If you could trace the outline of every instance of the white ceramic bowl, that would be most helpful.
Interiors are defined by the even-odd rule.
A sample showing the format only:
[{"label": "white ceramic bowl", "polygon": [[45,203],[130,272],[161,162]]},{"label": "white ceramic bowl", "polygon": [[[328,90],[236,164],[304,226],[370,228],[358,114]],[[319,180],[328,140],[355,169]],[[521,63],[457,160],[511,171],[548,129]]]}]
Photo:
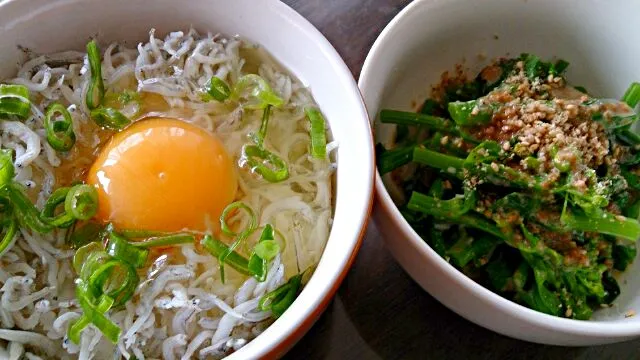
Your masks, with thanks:
[{"label": "white ceramic bowl", "polygon": [[[576,84],[583,85],[593,93],[604,97],[619,98],[632,81],[640,80],[640,46],[634,34],[640,33],[637,16],[640,12],[640,2],[585,0],[523,0],[515,1],[417,0],[405,8],[384,30],[367,56],[359,83],[371,119],[375,119],[382,108],[412,110],[429,95],[430,85],[437,83],[441,73],[464,61],[474,75],[487,60],[480,59],[530,52],[545,58],[560,57],[571,62],[567,77]],[[491,292],[468,278],[436,254],[411,228],[396,208],[378,175],[376,181],[377,193],[374,217],[386,240],[388,248],[408,273],[426,290],[449,308],[471,321],[505,335],[534,342],[563,345],[594,345],[626,340],[640,335],[640,317],[624,318],[628,310],[640,310],[640,259],[621,278],[622,293],[613,308],[597,311],[591,321],[571,320],[553,317],[522,307]],[[383,126],[377,123],[375,129],[377,141],[390,139],[389,125]]]},{"label": "white ceramic bowl", "polygon": [[367,114],[357,87],[349,70],[329,42],[306,19],[278,0],[191,0],[187,1],[165,0],[66,0],[56,1],[46,0],[10,1],[0,2],[0,79],[15,74],[21,53],[17,46],[21,45],[42,54],[70,49],[82,50],[89,38],[98,34],[100,42],[126,41],[130,46],[147,39],[149,28],[156,28],[158,36],[177,29],[187,30],[191,26],[203,32],[218,32],[231,36],[238,34],[255,43],[260,44],[307,86],[327,118],[335,139],[339,141],[335,219],[325,251],[313,277],[290,308],[266,331],[228,359],[274,358],[282,355],[306,332],[325,308],[339,286],[358,250],[370,212],[373,189],[374,168],[372,139]]}]

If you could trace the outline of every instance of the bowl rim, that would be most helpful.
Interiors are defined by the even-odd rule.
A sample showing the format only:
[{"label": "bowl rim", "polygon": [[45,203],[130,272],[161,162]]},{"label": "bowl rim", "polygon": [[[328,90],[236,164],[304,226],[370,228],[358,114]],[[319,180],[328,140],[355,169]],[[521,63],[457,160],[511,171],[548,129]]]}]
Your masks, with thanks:
[{"label": "bowl rim", "polygon": [[[383,210],[383,216],[390,217],[393,222],[402,232],[401,241],[408,241],[417,251],[450,277],[458,285],[466,289],[475,296],[492,303],[501,311],[509,313],[516,318],[520,320],[542,328],[552,329],[571,334],[591,336],[602,336],[613,338],[635,336],[640,335],[640,322],[624,322],[608,320],[597,321],[568,319],[554,316],[533,310],[501,296],[484,287],[465,275],[440,256],[422,239],[401,214],[388,192],[376,166],[376,197],[379,205]],[[358,84],[362,93],[365,97],[371,78],[377,77],[380,73],[374,72],[378,58],[383,57],[385,45],[397,39],[398,27],[415,11],[421,8],[427,8],[437,6],[445,6],[452,1],[428,0],[414,0],[398,13],[385,27],[373,44],[364,62]],[[377,114],[370,114],[372,128],[378,120]]]},{"label": "bowl rim", "polygon": [[[288,5],[278,0],[267,0],[264,5],[273,8],[294,23],[299,31],[314,39],[320,52],[326,57],[329,63],[343,83],[349,83],[342,91],[349,94],[350,105],[357,106],[358,118],[350,121],[366,121],[364,127],[368,130],[363,136],[369,145],[361,154],[362,159],[368,158],[367,166],[366,182],[358,184],[367,188],[365,201],[359,206],[361,213],[352,215],[353,231],[358,234],[352,238],[342,239],[344,248],[340,252],[342,260],[337,264],[328,263],[323,267],[329,269],[330,276],[322,278],[313,275],[310,281],[319,282],[320,289],[311,303],[302,303],[298,301],[303,294],[308,293],[308,287],[304,288],[290,307],[300,308],[296,313],[289,311],[269,326],[259,335],[237,351],[229,355],[226,359],[257,358],[271,359],[283,356],[310,328],[324,311],[333,298],[352,265],[364,240],[373,206],[375,187],[375,154],[371,122],[362,96],[353,75],[339,53],[320,31],[308,20]],[[7,11],[15,12],[24,18],[36,9],[47,9],[67,3],[92,0],[65,0],[29,2],[14,0],[0,0],[0,12]],[[328,234],[331,238],[333,227]],[[326,254],[324,249],[321,260]],[[274,326],[281,323],[280,327]],[[259,339],[266,340],[255,342]]]}]

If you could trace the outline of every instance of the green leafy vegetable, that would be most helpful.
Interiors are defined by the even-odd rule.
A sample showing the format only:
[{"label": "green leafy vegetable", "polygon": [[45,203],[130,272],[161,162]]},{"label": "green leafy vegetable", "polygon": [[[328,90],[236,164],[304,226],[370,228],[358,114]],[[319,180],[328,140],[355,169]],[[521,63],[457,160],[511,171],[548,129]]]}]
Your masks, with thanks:
[{"label": "green leafy vegetable", "polygon": [[[384,178],[401,191],[399,211],[418,234],[444,259],[477,281],[503,296],[531,308],[551,315],[577,319],[589,319],[597,308],[610,304],[621,293],[614,274],[629,268],[637,254],[635,243],[640,237],[640,137],[632,129],[639,116],[629,109],[640,104],[640,84],[633,83],[620,101],[594,98],[586,94],[579,99],[556,97],[566,86],[569,94],[574,93],[563,78],[568,66],[565,60],[545,61],[534,55],[525,53],[516,58],[500,60],[487,67],[473,79],[462,83],[458,78],[446,78],[417,113],[385,109],[380,112],[380,122],[398,125],[395,146],[389,149],[380,144],[376,146],[378,170],[382,175],[407,164],[413,165]],[[588,136],[598,136],[587,145],[575,139],[584,127],[594,129]],[[609,152],[602,154],[590,147],[596,142]],[[284,289],[270,296],[283,296]],[[453,138],[457,146],[451,146]]]}]

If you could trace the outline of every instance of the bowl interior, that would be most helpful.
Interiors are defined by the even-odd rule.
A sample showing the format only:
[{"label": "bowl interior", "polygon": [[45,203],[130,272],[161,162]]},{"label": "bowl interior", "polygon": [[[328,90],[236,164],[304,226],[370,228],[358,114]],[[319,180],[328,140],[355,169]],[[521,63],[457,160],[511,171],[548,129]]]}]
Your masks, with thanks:
[{"label": "bowl interior", "polygon": [[233,36],[239,34],[250,41],[261,45],[304,84],[309,87],[316,101],[326,117],[334,139],[338,141],[335,209],[334,220],[324,254],[311,280],[289,310],[260,336],[232,356],[234,358],[260,358],[273,349],[271,355],[280,354],[292,344],[291,334],[297,339],[318,315],[335,291],[357,251],[370,210],[374,175],[373,148],[368,118],[354,79],[343,61],[324,37],[307,21],[280,1],[266,0],[257,3],[253,0],[194,0],[183,2],[168,0],[113,0],[108,2],[89,0],[67,0],[59,1],[35,0],[30,2],[16,1],[0,2],[0,65],[0,79],[14,75],[23,56],[17,45],[26,47],[39,54],[68,50],[82,50],[89,39],[97,35],[99,43],[104,46],[113,41],[124,42],[130,47],[134,47],[141,41],[148,41],[148,30],[155,28],[157,37],[162,38],[170,31],[187,31],[191,25],[202,33],[210,32]]},{"label": "bowl interior", "polygon": [[[365,92],[365,100],[371,115],[384,108],[412,111],[429,96],[431,85],[437,84],[443,71],[454,72],[456,64],[462,64],[472,77],[495,57],[516,56],[523,52],[533,53],[544,59],[561,58],[571,62],[567,75],[570,83],[583,86],[598,97],[619,98],[631,82],[640,80],[640,68],[635,60],[640,56],[640,47],[632,37],[625,35],[637,32],[640,28],[634,20],[640,8],[640,3],[625,2],[623,6],[615,6],[599,1],[579,1],[573,0],[558,2],[552,0],[514,1],[484,0],[479,2],[432,0],[422,2],[408,11],[400,22],[395,24],[394,34],[404,41],[384,41],[384,54],[370,68],[378,75],[366,78],[366,84],[360,83]],[[634,276],[640,269],[640,260],[636,259],[634,263],[619,279],[622,292],[613,307],[596,311],[592,321],[622,321],[640,324],[640,317],[626,319],[624,315],[630,309],[640,309],[640,278]],[[375,142],[389,143],[394,135],[393,126],[375,122]],[[384,192],[381,197],[390,199],[386,190],[377,189]],[[395,217],[401,218],[400,213],[394,208]],[[404,226],[410,226],[403,220]]]}]

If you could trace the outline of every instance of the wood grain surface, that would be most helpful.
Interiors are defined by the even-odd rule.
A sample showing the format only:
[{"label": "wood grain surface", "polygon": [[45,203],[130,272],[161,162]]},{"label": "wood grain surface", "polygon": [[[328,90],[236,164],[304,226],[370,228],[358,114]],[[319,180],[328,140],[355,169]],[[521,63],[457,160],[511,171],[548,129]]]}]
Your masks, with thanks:
[{"label": "wood grain surface", "polygon": [[[284,359],[584,359],[640,359],[640,340],[612,345],[586,348],[568,348],[538,345],[508,338],[484,329],[463,319],[440,304],[410,279],[384,248],[383,242],[375,224],[371,224],[358,257],[332,304],[311,330],[287,355]],[[386,24],[410,1],[406,0],[283,0],[314,24],[328,39],[341,55],[357,79],[369,49]]]}]

